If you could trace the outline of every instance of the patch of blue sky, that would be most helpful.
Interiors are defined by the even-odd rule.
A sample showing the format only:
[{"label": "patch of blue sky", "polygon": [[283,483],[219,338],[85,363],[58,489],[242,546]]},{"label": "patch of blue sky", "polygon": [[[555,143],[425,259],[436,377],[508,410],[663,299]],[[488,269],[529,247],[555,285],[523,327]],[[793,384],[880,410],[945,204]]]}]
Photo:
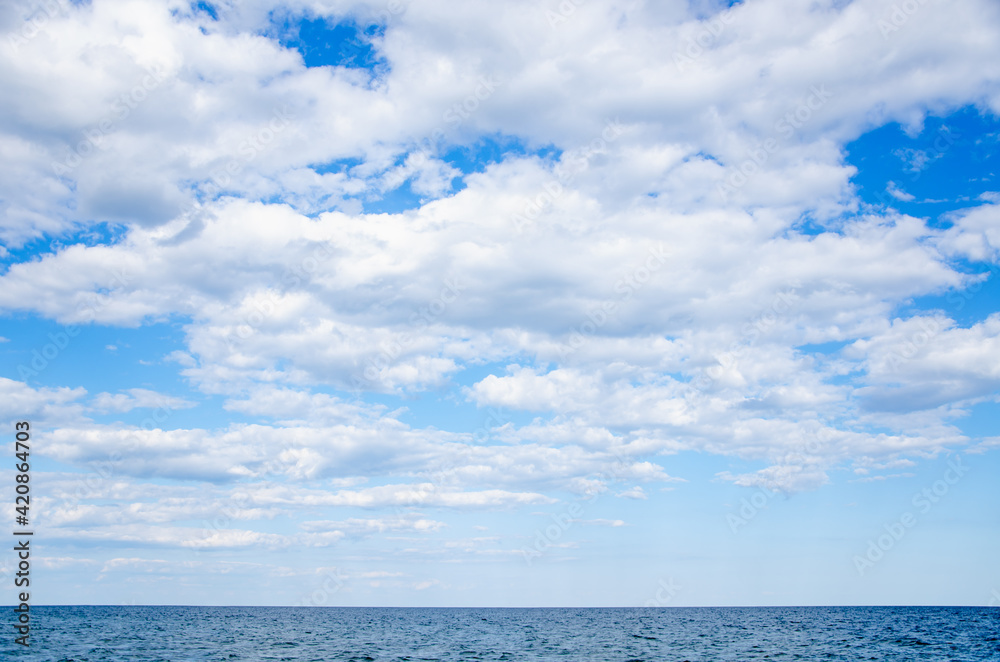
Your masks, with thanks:
[{"label": "patch of blue sky", "polygon": [[121,383],[181,397],[190,397],[189,388],[174,363],[164,359],[168,354],[184,347],[182,326],[177,322],[152,324],[137,328],[116,327],[90,324],[66,325],[34,315],[18,315],[14,316],[17,324],[5,324],[3,334],[9,341],[0,344],[0,374],[25,382],[34,388],[43,387],[55,388],[75,384],[83,386],[91,396],[100,392],[117,393]]},{"label": "patch of blue sky", "polygon": [[330,18],[320,16],[284,15],[273,12],[271,18],[270,37],[276,37],[282,46],[296,50],[300,53],[307,68],[330,66],[368,70],[373,79],[388,72],[388,62],[380,56],[371,41],[383,33],[384,27],[376,24],[363,27],[350,19],[337,22]]},{"label": "patch of blue sky", "polygon": [[[217,8],[210,2],[199,1],[197,2],[189,2],[187,7],[175,6],[169,9],[170,16],[176,20],[188,20],[206,17],[213,21],[217,21],[219,17]],[[79,6],[86,3],[90,0],[73,0],[72,4]],[[203,35],[209,32],[202,27],[199,30]]]},{"label": "patch of blue sky", "polygon": [[[511,422],[517,427],[528,425],[538,416],[538,412],[530,412],[492,405],[479,406],[475,403],[467,400],[460,387],[446,387],[442,389],[431,389],[403,396],[392,394],[366,393],[362,396],[365,403],[383,405],[386,413],[404,410],[394,415],[397,419],[415,429],[432,428],[458,434],[472,434],[478,445],[496,445],[502,443],[495,435],[495,429]],[[351,399],[351,393],[340,394],[345,401]]]},{"label": "patch of blue sky", "polygon": [[269,205],[279,205],[286,204],[287,201],[284,195],[280,193],[260,198],[262,202]]},{"label": "patch of blue sky", "polygon": [[[974,107],[966,107],[944,117],[927,117],[917,134],[908,134],[902,124],[892,123],[869,132],[847,146],[847,162],[859,169],[853,180],[862,201],[879,208],[890,208],[915,217],[926,218],[932,227],[945,228],[951,225],[949,212],[983,204],[988,194],[1000,191],[998,148],[1000,141],[1000,118],[982,112]],[[941,310],[964,326],[979,322],[1000,309],[1000,287],[996,265],[958,264],[958,268],[967,273],[989,273],[989,278],[962,291],[952,291],[916,298],[897,307],[893,314],[905,318],[932,310]]]},{"label": "patch of blue sky", "polygon": [[853,339],[849,341],[832,341],[821,343],[810,343],[797,346],[796,349],[801,352],[807,354],[819,354],[828,356],[838,353],[844,347],[852,343]]},{"label": "patch of blue sky", "polygon": [[954,421],[953,424],[961,430],[963,434],[975,439],[994,437],[1000,437],[1000,431],[996,422],[1000,420],[1000,401],[994,400],[975,404],[970,407],[968,415]]},{"label": "patch of blue sky", "polygon": [[785,239],[796,235],[803,236],[815,236],[830,232],[836,232],[839,225],[838,219],[826,220],[818,220],[811,212],[807,212],[798,218],[784,235]]},{"label": "patch of blue sky", "polygon": [[[431,146],[441,160],[461,172],[461,176],[452,179],[450,188],[444,195],[452,195],[466,188],[464,176],[485,171],[488,167],[502,162],[507,159],[531,156],[553,163],[560,158],[562,151],[551,145],[532,148],[521,138],[512,135],[495,134],[482,136],[474,141],[462,144],[455,143]],[[412,176],[394,188],[374,197],[371,190],[352,198],[361,200],[363,213],[385,213],[394,214],[418,208],[431,199],[413,191],[411,186]],[[362,157],[347,157],[324,163],[310,165],[317,174],[339,173],[350,174],[353,170],[365,162]],[[405,162],[410,153],[404,152],[397,156],[393,166],[398,167]]]},{"label": "patch of blue sky", "polygon": [[[357,196],[347,196],[349,198],[362,200],[362,212],[368,214],[395,214],[420,207],[427,199],[413,191],[411,187],[412,177],[402,181],[399,185],[392,189],[377,193],[370,189]],[[351,171],[365,162],[361,157],[347,157],[329,162],[310,166],[317,174],[352,174]],[[403,165],[408,155],[404,152],[396,157],[392,167],[398,167]]]},{"label": "patch of blue sky", "polygon": [[692,154],[687,155],[682,159],[681,163],[688,163],[695,160],[704,161],[710,161],[724,167],[726,164],[716,156],[706,151],[700,150]]},{"label": "patch of blue sky", "polygon": [[979,268],[972,267],[964,271],[975,274],[987,274],[987,279],[977,282],[962,290],[954,290],[940,294],[918,297],[898,307],[893,314],[904,319],[919,315],[926,315],[939,310],[963,327],[968,327],[984,320],[993,314],[1000,312],[1000,268],[996,265],[979,265]]},{"label": "patch of blue sky", "polygon": [[[647,486],[645,489],[651,497],[654,493],[682,490],[707,496],[712,494],[720,483],[730,484],[718,477],[719,472],[728,471],[735,474],[753,472],[768,465],[765,461],[720,456],[701,451],[685,450],[676,453],[634,457],[638,461],[649,461],[662,467],[664,471],[672,477],[682,479],[686,482],[679,481],[640,483]],[[622,478],[615,481],[619,484],[634,483],[631,479]],[[614,477],[614,465],[608,469]]]},{"label": "patch of blue sky", "polygon": [[503,376],[507,374],[508,366],[517,365],[523,366],[532,364],[531,358],[523,354],[518,354],[499,361],[487,361],[475,363],[467,363],[462,366],[462,370],[453,376],[454,383],[461,387],[471,388],[475,384],[491,375]]},{"label": "patch of blue sky", "polygon": [[398,214],[410,210],[418,208],[427,201],[424,197],[414,192],[411,187],[411,180],[406,180],[399,186],[383,193],[379,198],[362,201],[362,211],[366,214]]},{"label": "patch of blue sky", "polygon": [[[97,423],[109,425],[119,424],[147,429],[156,428],[165,430],[190,429],[222,430],[234,425],[256,422],[223,408],[226,398],[220,395],[208,395],[185,390],[185,384],[151,384],[147,382],[137,387],[156,391],[165,396],[182,398],[190,402],[193,406],[161,409],[154,407],[136,408],[124,413],[111,411],[106,413],[88,412],[87,416]],[[88,389],[90,395],[96,395]]]},{"label": "patch of blue sky", "polygon": [[7,253],[0,257],[0,274],[6,273],[12,265],[24,262],[29,262],[47,254],[53,254],[69,246],[81,244],[86,246],[109,245],[116,243],[126,234],[127,230],[126,226],[107,222],[101,222],[81,228],[77,228],[67,233],[55,236],[47,235],[33,239],[18,247],[5,247]]},{"label": "patch of blue sky", "polygon": [[717,14],[722,11],[736,6],[741,4],[746,0],[710,0],[706,2],[705,0],[688,0],[688,5],[698,20],[705,20]]},{"label": "patch of blue sky", "polygon": [[556,162],[563,152],[553,145],[549,145],[533,148],[522,139],[516,136],[500,134],[482,135],[473,143],[462,145],[454,145],[442,154],[442,160],[466,175],[476,172],[483,172],[488,167],[510,158],[522,158],[528,156],[534,156],[547,162]]},{"label": "patch of blue sky", "polygon": [[928,219],[933,227],[947,226],[946,212],[982,204],[982,195],[1000,190],[998,148],[1000,133],[1000,118],[982,113],[976,107],[966,107],[944,117],[928,116],[918,134],[910,135],[900,123],[891,123],[868,132],[846,146],[846,162],[859,170],[852,180],[861,199],[870,205],[895,209],[902,213]]},{"label": "patch of blue sky", "polygon": [[348,157],[324,163],[311,165],[310,168],[318,174],[344,174],[348,173],[354,168],[365,162],[361,157]]},{"label": "patch of blue sky", "polygon": [[[472,173],[484,172],[488,167],[510,158],[520,158],[532,155],[549,162],[558,159],[561,151],[552,146],[544,146],[532,150],[518,136],[490,135],[482,137],[470,144],[449,146],[441,152],[441,159],[463,174],[453,179],[447,195],[453,195],[466,187],[463,177]],[[363,213],[399,213],[420,207],[431,199],[413,192],[411,185],[412,177],[393,189],[382,193],[379,198],[363,200]],[[318,172],[344,172],[358,164],[352,159],[344,159],[313,168]],[[409,154],[401,154],[395,165],[401,165]]]},{"label": "patch of blue sky", "polygon": [[[888,513],[895,509],[903,508],[896,517],[907,509],[913,510],[913,497],[919,495],[923,489],[931,487],[935,481],[941,479],[944,472],[948,469],[949,463],[956,464],[955,453],[945,452],[936,457],[914,463],[912,466],[902,466],[871,470],[866,473],[854,473],[844,476],[840,483],[855,483],[861,485],[845,493],[846,496],[866,505],[866,509],[876,509]],[[984,456],[971,456],[959,450],[958,466],[968,469],[969,475],[976,464],[986,464],[995,465],[995,459]],[[943,501],[952,501],[955,497],[956,492]],[[873,478],[880,475],[881,479]],[[874,515],[869,511],[868,516]]]},{"label": "patch of blue sky", "polygon": [[192,3],[192,11],[199,13],[202,13],[208,16],[214,21],[218,21],[218,12],[212,3],[208,2],[201,1]]}]

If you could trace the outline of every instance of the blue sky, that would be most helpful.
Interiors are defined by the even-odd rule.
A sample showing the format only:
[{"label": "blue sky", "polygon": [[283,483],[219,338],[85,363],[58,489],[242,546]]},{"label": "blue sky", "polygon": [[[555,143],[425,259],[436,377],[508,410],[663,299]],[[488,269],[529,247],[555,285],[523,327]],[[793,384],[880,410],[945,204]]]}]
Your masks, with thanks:
[{"label": "blue sky", "polygon": [[[8,3],[1,11],[0,109],[0,408],[5,426],[31,421],[37,604],[136,604],[524,606],[1000,604],[1000,487],[1000,181],[1000,10],[992,3],[845,1],[553,2],[206,2],[93,0],[87,3]],[[13,471],[5,467],[2,482],[12,504]]]}]

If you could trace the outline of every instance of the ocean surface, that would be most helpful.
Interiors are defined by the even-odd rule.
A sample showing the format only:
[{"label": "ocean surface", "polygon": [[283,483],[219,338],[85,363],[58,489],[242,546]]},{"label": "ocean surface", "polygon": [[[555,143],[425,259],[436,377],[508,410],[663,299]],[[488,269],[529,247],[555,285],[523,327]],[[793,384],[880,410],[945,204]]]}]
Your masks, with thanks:
[{"label": "ocean surface", "polygon": [[375,661],[498,660],[521,661],[605,661],[826,660],[943,661],[1000,660],[1000,608],[943,607],[661,608],[582,609],[197,607],[89,607],[32,607],[32,631],[30,651],[13,643],[13,628],[7,629],[0,650],[1,658],[59,662],[136,661],[264,661],[315,662],[331,660]]}]

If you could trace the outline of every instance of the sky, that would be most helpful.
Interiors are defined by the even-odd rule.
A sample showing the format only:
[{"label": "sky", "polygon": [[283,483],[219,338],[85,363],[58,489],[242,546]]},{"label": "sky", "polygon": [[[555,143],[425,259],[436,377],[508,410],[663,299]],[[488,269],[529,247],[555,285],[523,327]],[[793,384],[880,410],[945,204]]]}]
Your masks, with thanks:
[{"label": "sky", "polygon": [[[11,449],[0,476],[14,531],[14,424],[31,423],[32,604],[112,604],[425,606],[1000,605],[1000,163],[1000,5],[990,0],[662,0],[466,0],[219,0],[11,0],[0,5],[0,420]],[[0,570],[9,601],[15,560],[9,551]]]}]

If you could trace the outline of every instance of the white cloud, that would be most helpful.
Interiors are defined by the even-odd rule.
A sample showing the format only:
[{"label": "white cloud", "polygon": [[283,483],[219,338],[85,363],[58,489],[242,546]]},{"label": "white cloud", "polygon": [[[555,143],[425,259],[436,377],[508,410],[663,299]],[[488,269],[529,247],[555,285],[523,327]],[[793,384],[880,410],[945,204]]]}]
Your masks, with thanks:
[{"label": "white cloud", "polygon": [[439,490],[433,483],[419,483],[404,485],[387,485],[356,490],[339,490],[334,492],[311,490],[300,490],[276,486],[249,490],[257,503],[366,507],[403,506],[424,506],[500,508],[522,505],[555,503],[554,499],[535,493],[518,493],[495,489],[465,492]]},{"label": "white cloud", "polygon": [[78,401],[86,395],[86,390],[81,387],[73,388],[63,387],[53,388],[47,387],[33,388],[22,382],[0,377],[0,415],[3,420],[27,420],[37,426],[42,425],[75,422],[81,418],[84,408]]},{"label": "white cloud", "polygon": [[759,487],[786,493],[791,493],[815,489],[829,482],[829,478],[825,472],[818,469],[792,465],[774,465],[753,473],[747,474],[733,475],[728,472],[719,473],[719,477],[744,487]]},{"label": "white cloud", "polygon": [[85,528],[80,529],[62,528],[49,530],[50,538],[54,540],[74,540],[100,544],[127,544],[137,546],[167,547],[186,549],[239,548],[257,547],[276,548],[286,548],[294,542],[290,537],[241,529],[208,530],[189,527],[150,526],[131,523],[126,525],[111,525],[93,529]]},{"label": "white cloud", "polygon": [[885,332],[866,340],[859,340],[851,346],[850,351],[864,356],[869,386],[858,389],[856,393],[872,409],[895,411],[924,410],[994,394],[1000,384],[1000,315],[995,313],[987,319],[968,328],[959,328],[948,318],[920,316],[904,320],[895,319]]},{"label": "white cloud", "polygon": [[622,520],[618,519],[614,520],[604,519],[577,520],[572,521],[587,525],[613,527],[615,528],[624,526],[627,524]]},{"label": "white cloud", "polygon": [[92,402],[92,407],[98,411],[124,413],[136,408],[166,409],[170,410],[194,407],[195,403],[185,399],[161,394],[147,389],[133,388],[114,395],[106,392],[99,393],[94,396]]},{"label": "white cloud", "polygon": [[887,192],[899,201],[909,202],[914,200],[915,196],[899,188],[894,182],[890,181],[887,186]]},{"label": "white cloud", "polygon": [[308,532],[329,532],[338,531],[347,535],[368,535],[387,532],[413,532],[417,533],[436,532],[447,525],[443,522],[411,516],[404,517],[359,519],[355,518],[343,521],[307,521],[302,523],[301,528]]},{"label": "white cloud", "polygon": [[943,235],[940,244],[946,254],[964,257],[977,262],[988,262],[993,269],[1000,261],[1000,205],[996,204],[997,200],[990,200],[990,203],[960,211],[951,215],[952,226]]},{"label": "white cloud", "polygon": [[641,486],[636,486],[627,490],[617,493],[616,496],[636,500],[646,500],[648,497]]}]

